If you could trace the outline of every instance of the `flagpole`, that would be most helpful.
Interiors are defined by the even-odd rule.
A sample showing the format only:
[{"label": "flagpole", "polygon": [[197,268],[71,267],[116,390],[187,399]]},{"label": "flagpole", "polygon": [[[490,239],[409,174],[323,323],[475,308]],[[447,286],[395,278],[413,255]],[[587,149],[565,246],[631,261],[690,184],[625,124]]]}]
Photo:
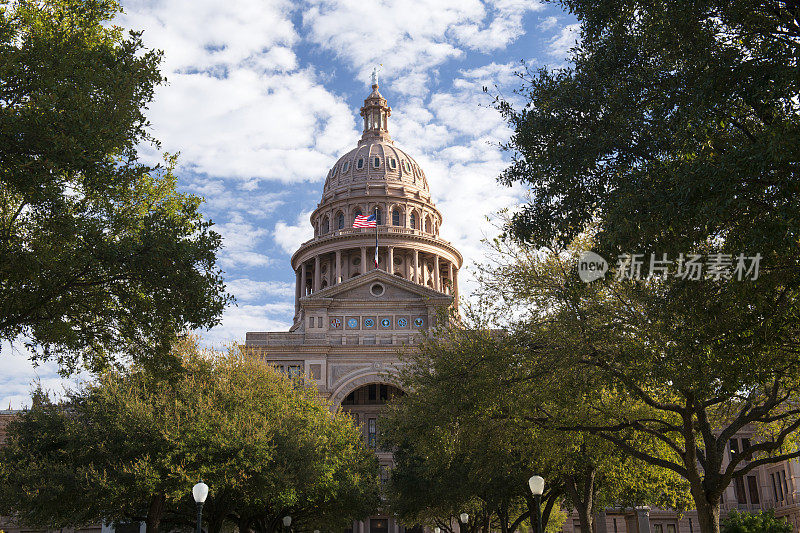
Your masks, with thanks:
[{"label": "flagpole", "polygon": [[376,271],[379,267],[378,264],[378,208],[376,205],[375,212],[375,220],[376,224],[375,226],[376,230],[375,235],[376,240],[375,241],[375,265]]}]

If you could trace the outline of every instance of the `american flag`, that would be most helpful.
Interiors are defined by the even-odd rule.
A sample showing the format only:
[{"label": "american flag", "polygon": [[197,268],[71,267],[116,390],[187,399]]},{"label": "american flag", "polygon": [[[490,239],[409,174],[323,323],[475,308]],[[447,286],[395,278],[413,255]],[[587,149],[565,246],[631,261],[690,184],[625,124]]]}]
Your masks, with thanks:
[{"label": "american flag", "polygon": [[376,227],[376,216],[373,214],[368,216],[366,215],[356,215],[352,228],[369,228]]}]

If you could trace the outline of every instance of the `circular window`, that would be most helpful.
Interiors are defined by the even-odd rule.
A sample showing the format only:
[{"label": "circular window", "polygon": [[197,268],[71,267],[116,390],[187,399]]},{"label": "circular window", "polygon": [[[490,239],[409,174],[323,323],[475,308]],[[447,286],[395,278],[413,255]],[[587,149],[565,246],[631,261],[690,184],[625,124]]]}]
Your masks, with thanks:
[{"label": "circular window", "polygon": [[402,259],[398,257],[395,257],[393,261],[394,263],[394,265],[401,265],[402,263]]},{"label": "circular window", "polygon": [[352,260],[353,265],[359,265],[361,262],[361,258],[359,257],[357,257]]},{"label": "circular window", "polygon": [[383,285],[379,283],[375,283],[370,287],[370,291],[373,296],[378,297],[383,295],[385,291],[385,289]]}]

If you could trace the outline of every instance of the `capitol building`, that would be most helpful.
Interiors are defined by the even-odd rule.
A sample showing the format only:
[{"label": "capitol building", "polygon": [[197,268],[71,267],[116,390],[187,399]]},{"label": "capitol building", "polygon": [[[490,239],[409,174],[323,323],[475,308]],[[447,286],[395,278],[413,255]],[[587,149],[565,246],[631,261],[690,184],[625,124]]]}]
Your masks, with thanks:
[{"label": "capitol building", "polygon": [[[309,218],[315,237],[301,245],[290,260],[296,277],[294,320],[289,332],[247,332],[245,345],[292,377],[302,375],[316,383],[321,394],[331,400],[333,408],[348,411],[364,432],[364,442],[377,451],[383,480],[387,480],[392,463],[392,454],[378,449],[378,417],[383,404],[402,391],[392,382],[391,373],[401,347],[414,344],[419,331],[428,327],[440,309],[457,305],[459,272],[463,263],[462,256],[451,244],[438,236],[443,217],[432,201],[426,174],[412,157],[395,145],[387,130],[391,110],[373,78],[372,90],[360,111],[364,123],[363,134],[356,147],[342,156],[328,172],[319,204]],[[353,533],[399,533],[402,527],[387,514],[353,524]],[[374,216],[375,227],[353,227],[358,216],[362,220]]]}]

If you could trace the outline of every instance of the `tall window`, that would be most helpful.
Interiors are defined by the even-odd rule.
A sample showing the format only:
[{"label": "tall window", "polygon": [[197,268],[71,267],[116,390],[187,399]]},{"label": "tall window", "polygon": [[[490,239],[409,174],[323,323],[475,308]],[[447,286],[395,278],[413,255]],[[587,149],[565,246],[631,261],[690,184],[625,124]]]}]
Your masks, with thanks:
[{"label": "tall window", "polygon": [[395,208],[392,212],[392,225],[396,226],[400,226],[400,212],[398,208]]},{"label": "tall window", "polygon": [[375,212],[376,218],[376,224],[378,225],[382,225],[382,210],[379,208],[377,208]]},{"label": "tall window", "polygon": [[355,223],[355,218],[362,215],[362,210],[361,212],[360,208],[356,208],[353,213],[353,220]]},{"label": "tall window", "polygon": [[759,504],[760,502],[757,480],[755,476],[747,476],[747,486],[750,498],[750,502],[754,504]]},{"label": "tall window", "polygon": [[430,217],[426,217],[425,222],[425,229],[424,227],[425,232],[430,233],[431,231],[431,222]]},{"label": "tall window", "polygon": [[410,218],[410,227],[413,229],[417,229],[416,218],[416,217],[415,213],[411,213]]},{"label": "tall window", "polygon": [[735,478],[734,491],[738,504],[747,504],[747,499],[745,491],[745,485],[744,481],[742,477]]},{"label": "tall window", "polygon": [[324,219],[322,226],[322,232],[323,234],[327,234],[330,230],[330,223],[328,218],[327,215]]},{"label": "tall window", "polygon": [[364,165],[364,160],[363,158],[359,158],[357,161],[357,169],[362,169]]},{"label": "tall window", "polygon": [[368,421],[368,446],[375,449],[377,442],[377,436],[376,419],[371,417]]},{"label": "tall window", "polygon": [[337,229],[343,229],[344,227],[344,214],[340,211],[337,215]]}]

